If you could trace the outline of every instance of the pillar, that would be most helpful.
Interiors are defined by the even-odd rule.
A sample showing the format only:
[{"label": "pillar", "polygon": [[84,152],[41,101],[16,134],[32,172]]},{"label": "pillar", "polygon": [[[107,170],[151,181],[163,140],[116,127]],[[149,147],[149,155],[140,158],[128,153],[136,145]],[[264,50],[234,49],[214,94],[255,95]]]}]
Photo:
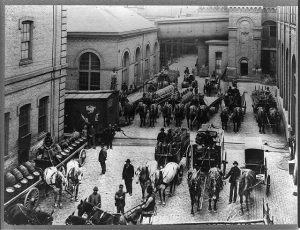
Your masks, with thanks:
[{"label": "pillar", "polygon": [[171,49],[170,54],[171,52],[171,63],[173,60],[173,49],[174,43],[173,45],[173,40],[171,40],[170,49]]},{"label": "pillar", "polygon": [[208,59],[208,52],[206,44],[205,45],[204,41],[200,41],[197,45],[198,53],[198,64],[200,68],[207,63]]}]

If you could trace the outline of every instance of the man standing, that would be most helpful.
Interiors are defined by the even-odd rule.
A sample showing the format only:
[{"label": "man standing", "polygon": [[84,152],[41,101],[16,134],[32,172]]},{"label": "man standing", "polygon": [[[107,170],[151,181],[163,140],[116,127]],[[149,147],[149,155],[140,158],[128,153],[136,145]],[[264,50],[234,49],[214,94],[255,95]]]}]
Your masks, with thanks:
[{"label": "man standing", "polygon": [[122,212],[120,213],[124,214],[125,200],[125,192],[123,190],[123,186],[121,183],[119,186],[119,190],[116,192],[115,197],[115,205],[117,208],[117,213],[118,213]]},{"label": "man standing", "polygon": [[99,155],[98,160],[100,163],[102,170],[102,174],[104,175],[106,171],[106,164],[105,162],[107,158],[107,152],[104,146],[102,144],[101,149]]},{"label": "man standing", "polygon": [[161,128],[160,132],[157,137],[157,145],[158,153],[161,153],[162,152],[162,148],[163,144],[165,141],[166,137],[166,133],[163,131],[165,131],[164,128]]},{"label": "man standing", "polygon": [[110,123],[106,131],[107,144],[106,142],[107,146],[107,149],[112,149],[112,141],[114,137],[115,133],[115,131],[111,124]]},{"label": "man standing", "polygon": [[132,194],[132,182],[134,175],[134,167],[129,163],[131,162],[130,159],[127,159],[123,169],[122,178],[125,182],[126,190],[127,194],[128,192],[131,197]]},{"label": "man standing", "polygon": [[237,197],[237,187],[239,176],[240,178],[241,170],[236,166],[238,166],[238,162],[236,161],[234,161],[233,165],[234,165],[230,170],[227,175],[227,176],[224,177],[224,181],[225,180],[229,177],[230,177],[229,181],[230,185],[230,191],[229,200],[229,204],[231,204],[232,202],[232,195],[233,197],[233,203],[237,202],[236,201]]},{"label": "man standing", "polygon": [[89,196],[88,201],[88,202],[94,204],[92,205],[99,207],[97,208],[101,208],[101,197],[99,193],[98,195],[98,188],[96,185],[93,190],[93,193]]},{"label": "man standing", "polygon": [[110,90],[117,90],[117,74],[115,68],[113,68],[113,73],[111,75],[111,85]]}]

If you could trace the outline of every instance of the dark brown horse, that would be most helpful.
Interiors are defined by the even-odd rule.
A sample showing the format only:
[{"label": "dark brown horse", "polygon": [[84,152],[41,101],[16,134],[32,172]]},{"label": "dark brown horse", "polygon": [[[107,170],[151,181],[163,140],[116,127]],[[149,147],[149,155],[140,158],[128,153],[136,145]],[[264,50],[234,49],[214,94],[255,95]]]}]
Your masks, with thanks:
[{"label": "dark brown horse", "polygon": [[213,208],[216,213],[217,207],[216,205],[219,198],[219,194],[222,188],[222,174],[221,169],[217,168],[218,167],[214,167],[210,169],[208,175],[208,185],[209,203],[209,211],[211,211],[212,210],[211,205],[211,200],[215,201],[214,202],[214,206]]},{"label": "dark brown horse", "polygon": [[191,202],[191,214],[194,214],[194,205],[196,202],[197,206],[197,211],[201,210],[200,209],[199,204],[200,206],[200,199],[204,194],[201,193],[202,188],[204,183],[204,178],[205,174],[199,170],[194,169],[193,171],[189,171],[188,174],[188,183],[190,196]]},{"label": "dark brown horse", "polygon": [[130,102],[126,102],[123,108],[124,113],[125,121],[128,122],[129,125],[133,119],[134,120],[135,111],[134,108],[133,104],[129,103]]},{"label": "dark brown horse", "polygon": [[264,108],[262,107],[258,107],[257,110],[257,114],[256,116],[259,128],[259,132],[261,133],[265,133],[266,117],[266,113]]},{"label": "dark brown horse", "polygon": [[209,118],[208,120],[208,107],[205,105],[200,105],[198,108],[197,116],[197,120],[198,128],[199,129],[201,125],[207,122],[208,122]]},{"label": "dark brown horse", "polygon": [[155,125],[156,120],[158,115],[158,108],[157,104],[154,104],[154,103],[150,105],[149,114],[149,121],[150,119],[149,126],[150,126],[154,127]]},{"label": "dark brown horse", "polygon": [[170,123],[172,112],[172,108],[171,103],[170,105],[167,101],[163,107],[162,106],[162,111],[164,123],[164,128],[167,124],[168,127],[170,124]]},{"label": "dark brown horse", "polygon": [[250,169],[243,169],[242,172],[239,182],[239,192],[241,208],[241,209],[243,213],[243,205],[242,207],[243,201],[243,196],[245,196],[246,200],[246,210],[249,211],[249,204],[250,194],[256,181],[256,176],[254,171]]},{"label": "dark brown horse", "polygon": [[233,123],[234,128],[233,129],[234,132],[238,132],[241,124],[243,114],[242,111],[241,107],[235,107],[233,110],[233,112],[231,116],[231,119]]},{"label": "dark brown horse", "polygon": [[184,108],[183,104],[179,103],[175,105],[174,114],[175,119],[176,127],[180,127],[181,125],[181,120],[182,122],[184,115],[183,117],[184,112]]},{"label": "dark brown horse", "polygon": [[145,123],[146,123],[147,107],[145,103],[140,102],[140,103],[137,108],[137,113],[139,113],[140,119],[140,127],[142,127],[146,125]]},{"label": "dark brown horse", "polygon": [[222,124],[222,128],[223,130],[227,130],[227,125],[229,118],[229,112],[228,107],[225,107],[222,111],[220,115]]},{"label": "dark brown horse", "polygon": [[189,111],[190,127],[191,132],[193,129],[193,125],[197,117],[198,109],[196,105],[192,105],[189,107]]},{"label": "dark brown horse", "polygon": [[184,106],[184,112],[187,122],[187,126],[189,129],[190,125],[189,121],[190,119],[190,102],[187,102]]},{"label": "dark brown horse", "polygon": [[271,107],[269,110],[269,116],[270,122],[272,125],[272,130],[273,134],[274,132],[278,132],[279,131],[280,121],[281,119],[280,114],[277,108]]}]

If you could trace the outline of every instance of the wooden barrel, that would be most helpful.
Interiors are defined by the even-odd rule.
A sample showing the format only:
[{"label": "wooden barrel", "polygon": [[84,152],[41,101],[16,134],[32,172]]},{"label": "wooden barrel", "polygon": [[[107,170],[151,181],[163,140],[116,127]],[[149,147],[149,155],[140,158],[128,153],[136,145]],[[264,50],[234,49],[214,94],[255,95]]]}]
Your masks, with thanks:
[{"label": "wooden barrel", "polygon": [[73,153],[74,151],[74,147],[73,146],[69,146],[70,153],[69,154]]},{"label": "wooden barrel", "polygon": [[17,181],[20,181],[24,178],[21,172],[16,168],[11,171],[11,172],[15,177]]},{"label": "wooden barrel", "polygon": [[40,177],[40,173],[37,171],[35,171],[32,173],[34,177],[34,182],[38,181]]},{"label": "wooden barrel", "polygon": [[15,177],[12,173],[8,172],[7,174],[6,172],[5,181],[6,187],[10,187],[17,183],[17,181]]},{"label": "wooden barrel", "polygon": [[35,168],[31,162],[28,161],[24,163],[24,165],[28,170],[31,174],[32,173],[35,171]]},{"label": "wooden barrel", "polygon": [[83,136],[82,137],[83,141],[86,142],[87,140],[87,138]]},{"label": "wooden barrel", "polygon": [[28,180],[25,178],[23,178],[20,182],[20,183],[22,186],[22,190],[25,190],[28,186]]},{"label": "wooden barrel", "polygon": [[84,140],[81,136],[78,140],[80,143],[81,145],[84,141]]},{"label": "wooden barrel", "polygon": [[62,160],[63,160],[68,157],[68,156],[70,152],[69,150],[67,151],[65,150],[61,152]]},{"label": "wooden barrel", "polygon": [[35,181],[34,180],[34,176],[32,175],[27,175],[29,176],[26,176],[27,181],[28,179],[28,186],[31,186]]},{"label": "wooden barrel", "polygon": [[4,198],[5,202],[9,201],[11,199],[15,196],[15,191],[14,187],[7,187],[5,190],[5,194]]},{"label": "wooden barrel", "polygon": [[18,168],[18,169],[22,174],[25,178],[26,177],[30,175],[29,171],[28,170],[24,165],[20,165]]},{"label": "wooden barrel", "polygon": [[81,143],[79,142],[81,141],[77,140],[74,142],[78,145]]},{"label": "wooden barrel", "polygon": [[15,193],[16,195],[22,192],[22,185],[19,183],[18,183],[13,186],[15,191]]},{"label": "wooden barrel", "polygon": [[63,159],[62,154],[57,154],[56,157],[59,161],[62,161],[62,157]]}]

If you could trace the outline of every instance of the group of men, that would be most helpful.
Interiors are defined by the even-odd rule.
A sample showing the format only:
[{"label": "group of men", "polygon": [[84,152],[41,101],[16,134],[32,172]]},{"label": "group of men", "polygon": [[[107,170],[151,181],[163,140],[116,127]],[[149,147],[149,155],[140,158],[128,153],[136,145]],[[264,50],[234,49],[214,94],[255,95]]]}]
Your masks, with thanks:
[{"label": "group of men", "polygon": [[166,134],[164,128],[161,128],[160,132],[157,137],[157,149],[158,153],[164,153],[168,152],[168,145],[172,142],[173,136],[172,131],[170,128]]}]

